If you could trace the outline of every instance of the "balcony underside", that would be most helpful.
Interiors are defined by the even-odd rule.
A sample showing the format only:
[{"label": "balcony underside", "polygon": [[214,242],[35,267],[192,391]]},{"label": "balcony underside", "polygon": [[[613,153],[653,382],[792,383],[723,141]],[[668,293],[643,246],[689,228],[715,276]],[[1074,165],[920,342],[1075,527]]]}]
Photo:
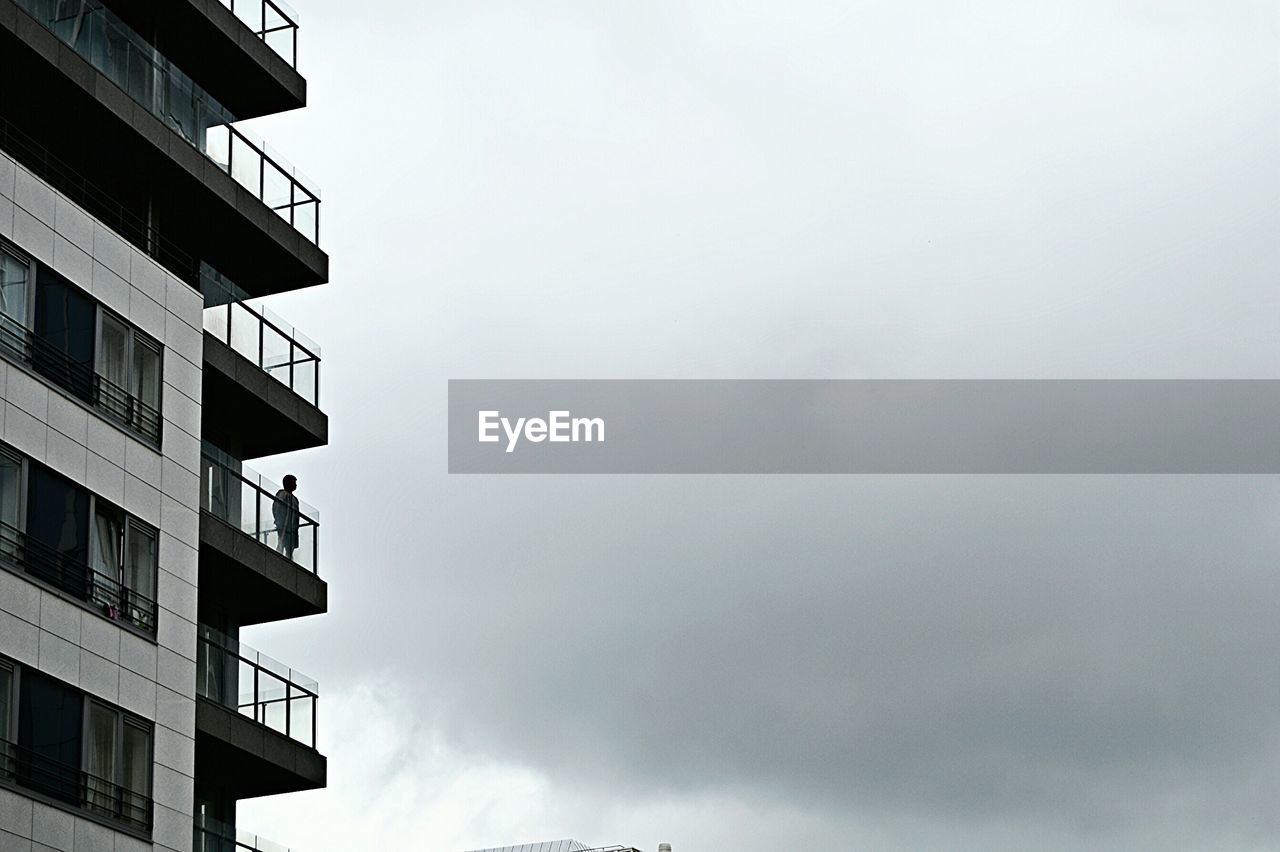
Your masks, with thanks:
[{"label": "balcony underside", "polygon": [[303,107],[306,101],[306,81],[290,64],[245,25],[220,0],[111,0],[107,5],[138,32],[154,36],[165,51],[177,59],[187,73],[239,118],[245,119]]},{"label": "balcony underside", "polygon": [[327,760],[323,755],[226,707],[202,697],[196,699],[196,776],[204,784],[229,791],[234,799],[239,799],[324,788],[327,776]]},{"label": "balcony underside", "polygon": [[199,582],[200,621],[243,626],[324,613],[327,609],[327,584],[317,576],[203,510],[200,519]]},{"label": "balcony underside", "polygon": [[[195,281],[195,263],[203,259],[254,297],[322,283],[328,279],[328,256],[187,141],[9,0],[0,0],[0,80],[0,114],[43,148],[137,218],[154,225],[167,245],[176,246],[190,258],[190,268],[171,270],[188,281]],[[28,154],[14,149],[12,155],[37,172],[41,171]]]},{"label": "balcony underside", "polygon": [[238,458],[245,460],[324,445],[328,443],[328,419],[326,415],[245,357],[207,332],[204,336],[202,426],[204,438],[230,451]]}]

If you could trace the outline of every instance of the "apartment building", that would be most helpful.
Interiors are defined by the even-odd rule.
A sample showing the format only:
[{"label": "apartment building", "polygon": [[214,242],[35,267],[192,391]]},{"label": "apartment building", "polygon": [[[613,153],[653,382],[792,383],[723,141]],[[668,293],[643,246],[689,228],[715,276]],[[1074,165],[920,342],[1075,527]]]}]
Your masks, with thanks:
[{"label": "apartment building", "polygon": [[252,852],[267,846],[236,823],[238,800],[324,787],[327,761],[317,749],[318,689],[313,681],[240,643],[241,627],[325,612],[328,590],[319,573],[319,517],[292,483],[268,483],[246,462],[327,443],[328,422],[319,405],[320,350],[269,310],[271,295],[326,282],[329,260],[320,247],[320,196],[314,185],[238,122],[305,106],[306,82],[298,72],[298,16],[277,0],[0,0],[0,852],[42,850]]}]

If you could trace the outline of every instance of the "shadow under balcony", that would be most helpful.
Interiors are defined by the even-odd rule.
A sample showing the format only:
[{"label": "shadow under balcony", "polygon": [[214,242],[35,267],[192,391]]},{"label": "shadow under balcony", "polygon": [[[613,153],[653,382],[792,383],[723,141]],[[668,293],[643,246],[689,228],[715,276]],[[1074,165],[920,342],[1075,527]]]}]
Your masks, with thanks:
[{"label": "shadow under balcony", "polygon": [[205,625],[200,625],[197,654],[196,749],[196,775],[205,783],[226,789],[235,800],[321,788],[326,785],[327,759],[316,750],[318,685],[313,681]]},{"label": "shadow under balcony", "polygon": [[307,81],[297,72],[298,15],[280,0],[111,0],[111,8],[136,31],[154,34],[154,39],[179,60],[189,74],[242,119],[305,107]]},{"label": "shadow under balcony", "polygon": [[327,584],[317,575],[319,518],[316,510],[299,502],[295,520],[281,520],[279,488],[212,446],[206,444],[202,458],[199,569],[199,611],[203,621],[242,626],[327,612]]},{"label": "shadow under balcony", "polygon": [[320,368],[319,348],[258,302],[223,293],[209,282],[217,274],[205,269],[201,276],[206,305],[204,316],[202,435],[209,441],[234,452],[238,459],[251,459],[324,445],[328,442],[328,418],[318,407]]}]

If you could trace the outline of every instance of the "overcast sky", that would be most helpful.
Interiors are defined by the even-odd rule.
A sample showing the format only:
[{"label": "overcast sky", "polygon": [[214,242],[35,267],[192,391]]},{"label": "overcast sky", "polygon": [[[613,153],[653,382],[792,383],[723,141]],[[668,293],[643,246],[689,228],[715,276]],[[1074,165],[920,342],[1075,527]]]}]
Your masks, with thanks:
[{"label": "overcast sky", "polygon": [[447,378],[1280,378],[1280,2],[697,2],[297,0],[309,108],[255,123],[271,143],[320,184],[333,284],[273,299],[271,306],[323,346],[322,403],[331,418],[331,446],[255,465],[268,474],[298,473],[302,498],[320,508],[329,615],[245,631],[246,641],[319,680],[328,789],[242,804],[240,824],[304,852],[411,849],[446,852],[560,837],[681,852],[801,849],[1280,849],[1280,483],[1273,477],[449,477],[444,470]]}]

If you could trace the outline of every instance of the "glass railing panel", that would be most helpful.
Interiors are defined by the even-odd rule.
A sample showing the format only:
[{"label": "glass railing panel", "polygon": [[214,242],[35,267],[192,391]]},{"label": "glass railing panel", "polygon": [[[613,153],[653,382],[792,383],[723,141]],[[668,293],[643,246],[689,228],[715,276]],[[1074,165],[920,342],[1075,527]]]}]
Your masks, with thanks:
[{"label": "glass railing panel", "polygon": [[[262,184],[262,200],[270,207],[275,210],[280,211],[293,205],[293,182],[283,170],[268,162],[263,169]],[[285,219],[289,218],[287,214],[283,214]]]},{"label": "glass railing panel", "polygon": [[261,330],[262,324],[260,318],[242,303],[234,302],[227,306],[229,313],[229,327],[230,335],[226,342],[237,352],[254,363],[261,365],[260,346]]},{"label": "glass railing panel", "polygon": [[235,133],[230,126],[210,128],[209,135],[227,134],[229,138],[228,146],[230,151],[230,158],[227,170],[236,181],[261,197],[261,179],[262,159],[241,134]]},{"label": "glass railing panel", "polygon": [[287,386],[291,386],[292,348],[292,341],[274,326],[262,323],[262,353],[260,366],[269,374]]},{"label": "glass railing panel", "polygon": [[229,9],[251,30],[296,70],[297,64],[297,38],[299,19],[297,13],[286,4],[277,0],[221,0],[222,4]]},{"label": "glass railing panel", "polygon": [[315,404],[318,402],[318,360],[310,357],[294,362],[291,386],[293,390],[305,399]]},{"label": "glass railing panel", "polygon": [[205,296],[204,329],[313,405],[318,405],[320,348],[295,328],[265,307],[260,300],[253,300],[215,271],[206,265],[201,269],[201,288]]},{"label": "glass railing panel", "polygon": [[259,538],[262,527],[262,508],[260,504],[262,500],[262,496],[257,487],[248,482],[236,479],[232,481],[239,493],[240,521],[240,530],[248,535]]},{"label": "glass railing panel", "polygon": [[308,693],[295,686],[291,686],[289,697],[289,726],[288,734],[291,738],[298,739],[305,737],[315,726],[314,712],[315,704]]},{"label": "glass railing panel", "polygon": [[305,569],[313,573],[317,573],[317,566],[315,560],[318,549],[318,524],[303,516],[300,521],[297,533],[297,543],[292,555],[293,561]]},{"label": "glass railing panel", "polygon": [[318,573],[318,511],[296,498],[291,501],[287,492],[212,445],[205,443],[201,470],[201,508],[233,526],[262,545],[286,557],[300,567],[312,573]]},{"label": "glass railing panel", "polygon": [[[201,696],[225,706],[254,721],[313,748],[316,744],[318,687],[314,681],[262,655],[245,645],[205,625],[199,625],[198,667],[197,690]],[[235,672],[236,682],[229,685],[222,676],[222,672]]]},{"label": "glass railing panel", "polygon": [[198,814],[193,818],[194,832],[194,852],[291,852],[288,848],[265,839],[251,832],[224,823],[207,816]]},{"label": "glass railing panel", "polygon": [[[315,198],[299,200],[294,206],[292,224],[295,229],[303,234],[319,234],[319,200]],[[314,238],[312,242],[318,242]]]}]

